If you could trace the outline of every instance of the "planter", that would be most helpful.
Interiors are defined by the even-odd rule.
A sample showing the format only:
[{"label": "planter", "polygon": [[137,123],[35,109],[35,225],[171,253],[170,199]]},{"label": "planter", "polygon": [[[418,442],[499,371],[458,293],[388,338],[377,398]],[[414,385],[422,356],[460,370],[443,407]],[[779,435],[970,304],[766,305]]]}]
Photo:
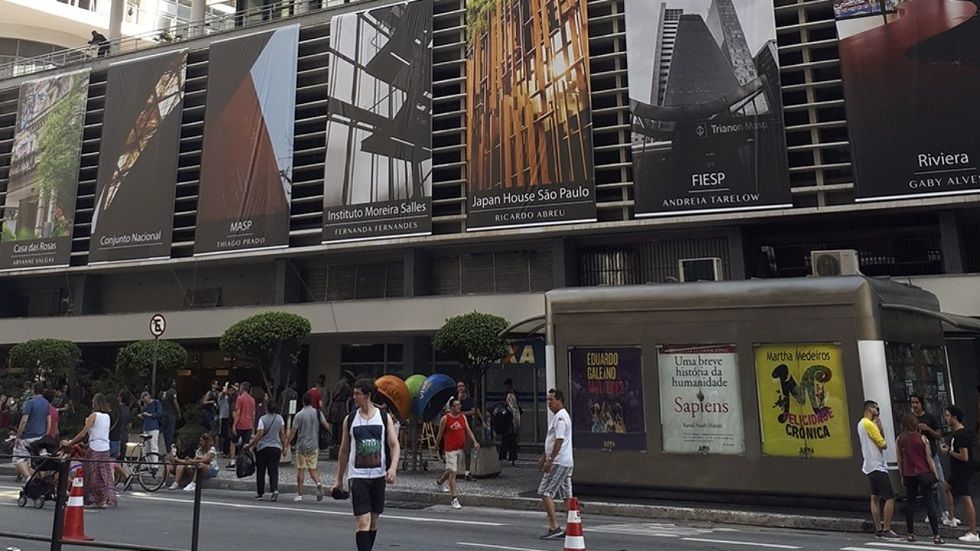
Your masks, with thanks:
[{"label": "planter", "polygon": [[490,444],[481,446],[479,450],[473,450],[471,460],[471,475],[477,478],[486,478],[496,476],[502,472],[502,468],[498,456],[498,450],[496,444]]}]

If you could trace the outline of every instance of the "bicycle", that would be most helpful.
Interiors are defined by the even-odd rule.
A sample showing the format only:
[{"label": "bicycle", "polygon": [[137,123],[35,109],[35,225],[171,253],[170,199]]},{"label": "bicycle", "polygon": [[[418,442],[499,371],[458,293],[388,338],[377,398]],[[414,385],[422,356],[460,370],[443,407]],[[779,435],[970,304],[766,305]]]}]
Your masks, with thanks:
[{"label": "bicycle", "polygon": [[165,466],[160,464],[160,454],[153,454],[157,456],[156,461],[149,461],[146,454],[146,443],[153,437],[148,434],[140,434],[140,441],[135,444],[138,454],[135,458],[130,458],[128,453],[124,453],[121,463],[129,469],[128,477],[117,482],[117,486],[121,481],[124,485],[123,492],[132,489],[134,479],[146,492],[154,492],[160,489],[165,483],[167,476],[167,470]]}]

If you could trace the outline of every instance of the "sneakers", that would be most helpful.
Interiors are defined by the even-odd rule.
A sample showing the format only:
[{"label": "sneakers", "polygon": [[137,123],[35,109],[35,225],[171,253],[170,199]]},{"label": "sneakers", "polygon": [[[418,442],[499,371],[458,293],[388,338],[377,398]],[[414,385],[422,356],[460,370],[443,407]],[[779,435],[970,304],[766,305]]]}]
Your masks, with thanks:
[{"label": "sneakers", "polygon": [[464,479],[467,481],[473,481],[474,479],[470,472],[466,472],[464,476]]},{"label": "sneakers", "polygon": [[179,485],[176,481],[169,486],[169,490],[175,490],[179,489]]},{"label": "sneakers", "polygon": [[564,531],[561,527],[556,527],[555,529],[550,529],[544,534],[539,537],[539,539],[547,540],[551,540],[560,538],[564,536]]},{"label": "sneakers", "polygon": [[293,501],[296,502],[302,502],[303,500],[303,496],[301,495],[296,495]]},{"label": "sneakers", "polygon": [[948,512],[943,512],[941,521],[943,525],[950,527],[955,527],[961,525],[961,520],[955,517],[956,516],[951,517]]},{"label": "sneakers", "polygon": [[964,542],[974,542],[972,543],[980,542],[980,536],[975,533],[969,533],[969,532],[964,535],[959,537],[958,540]]},{"label": "sneakers", "polygon": [[316,500],[318,501],[322,501],[324,494],[324,492],[322,484],[317,484],[316,489]]},{"label": "sneakers", "polygon": [[192,482],[188,484],[188,485],[184,487],[184,491],[187,492],[194,492],[196,489],[196,482]]},{"label": "sneakers", "polygon": [[258,501],[262,501],[264,498],[264,496],[262,495],[257,495],[253,497],[253,500]]},{"label": "sneakers", "polygon": [[461,509],[462,507],[458,499],[454,497],[451,502],[451,507],[454,509]]},{"label": "sneakers", "polygon": [[235,461],[231,461],[226,467],[227,470],[232,470],[236,469],[236,465]]},{"label": "sneakers", "polygon": [[902,539],[897,533],[892,530],[888,530],[886,531],[877,532],[876,537],[882,539]]},{"label": "sneakers", "polygon": [[271,500],[272,502],[276,502],[278,501],[279,493],[278,491],[273,491],[271,496]]}]

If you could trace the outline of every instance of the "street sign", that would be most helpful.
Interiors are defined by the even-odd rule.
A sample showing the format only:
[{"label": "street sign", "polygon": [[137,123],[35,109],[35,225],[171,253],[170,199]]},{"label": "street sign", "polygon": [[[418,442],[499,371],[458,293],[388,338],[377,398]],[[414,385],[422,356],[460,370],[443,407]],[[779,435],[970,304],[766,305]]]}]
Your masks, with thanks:
[{"label": "street sign", "polygon": [[149,325],[149,329],[151,334],[154,338],[158,338],[162,336],[166,329],[166,318],[161,314],[155,314],[150,318]]}]

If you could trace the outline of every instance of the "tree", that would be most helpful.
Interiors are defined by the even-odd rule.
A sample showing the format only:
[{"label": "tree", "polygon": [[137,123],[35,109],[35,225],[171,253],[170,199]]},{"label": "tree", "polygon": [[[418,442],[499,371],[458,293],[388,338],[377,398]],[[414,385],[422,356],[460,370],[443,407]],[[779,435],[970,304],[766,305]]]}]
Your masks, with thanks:
[{"label": "tree", "polygon": [[482,397],[479,391],[487,368],[499,363],[509,352],[504,339],[499,335],[508,327],[508,322],[499,316],[474,311],[470,313],[447,319],[444,325],[438,330],[433,339],[433,347],[461,364],[468,378],[475,382],[473,397],[479,403],[478,408],[482,411]]},{"label": "tree", "polygon": [[143,340],[131,343],[119,350],[116,357],[115,372],[107,377],[115,380],[135,394],[139,394],[142,388],[150,386],[155,354],[157,361],[157,381],[160,385],[169,383],[175,380],[177,370],[185,366],[188,358],[188,354],[185,348],[178,343],[166,340]]},{"label": "tree", "polygon": [[81,351],[73,342],[55,339],[37,339],[18,344],[12,348],[8,356],[8,366],[2,377],[4,383],[10,392],[19,392],[27,384],[35,382],[43,382],[49,385],[59,384],[63,381],[67,381],[71,388],[74,388],[75,369],[81,358]]},{"label": "tree", "polygon": [[304,317],[289,313],[276,311],[270,311],[241,320],[225,331],[220,341],[220,347],[226,354],[252,362],[258,368],[271,398],[275,399],[277,390],[280,385],[287,387],[291,384],[301,348],[311,333],[311,323]]}]

